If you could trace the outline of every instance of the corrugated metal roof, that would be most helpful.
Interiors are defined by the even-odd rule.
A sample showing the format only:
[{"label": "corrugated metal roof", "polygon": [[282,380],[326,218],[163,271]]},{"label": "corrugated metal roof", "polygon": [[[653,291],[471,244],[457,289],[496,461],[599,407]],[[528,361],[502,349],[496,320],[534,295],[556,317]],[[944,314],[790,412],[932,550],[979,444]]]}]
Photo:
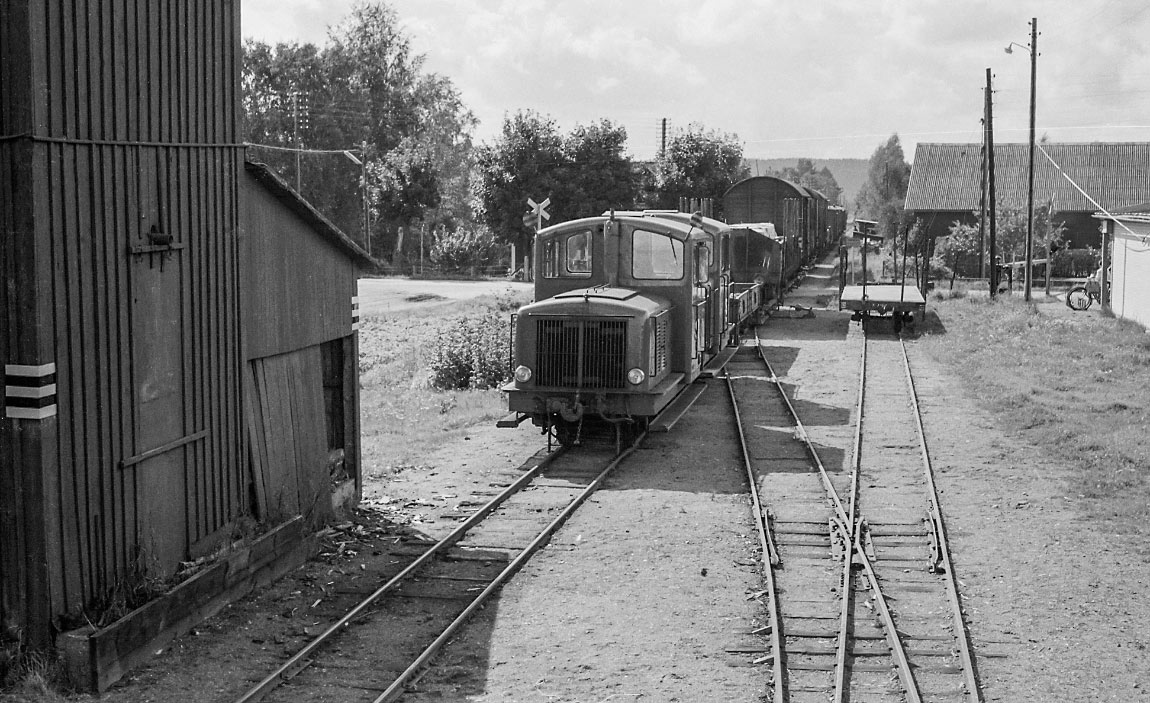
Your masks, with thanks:
[{"label": "corrugated metal roof", "polygon": [[[1111,210],[1150,201],[1150,143],[1049,143],[1040,145],[1066,174],[1103,207]],[[905,205],[906,209],[916,211],[977,211],[980,205],[981,144],[919,143],[916,150]],[[1094,212],[1099,209],[1072,185],[1040,150],[1035,148],[1035,206],[1053,201],[1055,210],[1063,212]],[[996,189],[999,201],[1013,207],[1025,207],[1027,200],[1028,144],[995,144]]]}]

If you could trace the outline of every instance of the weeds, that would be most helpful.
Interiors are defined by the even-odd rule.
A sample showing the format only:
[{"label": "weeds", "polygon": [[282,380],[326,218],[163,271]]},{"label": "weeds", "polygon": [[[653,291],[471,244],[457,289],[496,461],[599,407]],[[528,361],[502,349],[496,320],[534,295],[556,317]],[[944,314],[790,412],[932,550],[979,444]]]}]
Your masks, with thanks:
[{"label": "weeds", "polygon": [[3,700],[24,703],[56,703],[66,701],[66,697],[59,692],[68,689],[68,680],[61,663],[56,657],[40,652],[26,651],[17,655],[11,662],[3,681],[4,687]]},{"label": "weeds", "polygon": [[427,453],[472,425],[492,420],[506,413],[505,402],[497,387],[507,370],[510,312],[527,302],[527,294],[513,294],[509,288],[508,293],[461,303],[455,301],[444,307],[423,308],[402,314],[365,317],[360,330],[361,411],[365,476],[386,476],[394,468],[418,463]]},{"label": "weeds", "polygon": [[508,378],[508,359],[509,317],[497,312],[490,312],[478,318],[462,320],[438,332],[433,344],[430,366],[430,382],[433,388],[440,390],[484,390],[497,387]]},{"label": "weeds", "polygon": [[1046,454],[1053,465],[1070,466],[1065,477],[1068,492],[1086,498],[1085,510],[1114,523],[1117,530],[1129,534],[1141,532],[1150,513],[1145,496],[1150,487],[1150,438],[1145,431],[1149,401],[1145,389],[1150,387],[1150,341],[1140,327],[1098,315],[1058,316],[1051,309],[1014,299],[971,298],[943,301],[933,307],[947,333],[923,335],[921,342],[938,361],[948,365],[1004,428],[1015,431]]}]

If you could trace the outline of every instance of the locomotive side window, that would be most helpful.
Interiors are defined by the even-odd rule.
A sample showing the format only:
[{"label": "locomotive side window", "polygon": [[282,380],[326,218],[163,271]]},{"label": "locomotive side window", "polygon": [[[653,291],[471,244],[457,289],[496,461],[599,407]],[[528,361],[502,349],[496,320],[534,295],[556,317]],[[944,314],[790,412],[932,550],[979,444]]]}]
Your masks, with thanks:
[{"label": "locomotive side window", "polygon": [[643,230],[635,229],[632,236],[632,277],[636,279],[663,280],[674,280],[682,278],[684,270],[683,242],[664,235]]},{"label": "locomotive side window", "polygon": [[708,270],[711,263],[710,250],[705,243],[698,243],[695,249],[695,281],[696,285],[701,285],[706,283],[709,279],[709,275]]},{"label": "locomotive side window", "polygon": [[592,238],[590,230],[581,230],[571,233],[563,234],[546,241],[543,246],[543,277],[548,278],[583,278],[590,277],[592,272]]},{"label": "locomotive side window", "polygon": [[583,231],[571,235],[567,240],[567,272],[574,275],[590,275],[592,270],[591,263],[591,236],[589,231]]}]

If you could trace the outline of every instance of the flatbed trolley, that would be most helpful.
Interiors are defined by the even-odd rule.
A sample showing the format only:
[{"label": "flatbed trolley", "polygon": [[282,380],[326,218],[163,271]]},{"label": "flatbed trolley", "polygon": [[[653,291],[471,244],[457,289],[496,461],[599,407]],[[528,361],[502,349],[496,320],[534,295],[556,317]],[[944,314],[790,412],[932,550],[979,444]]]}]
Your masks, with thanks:
[{"label": "flatbed trolley", "polygon": [[[871,246],[880,246],[884,239],[874,231],[876,222],[856,219],[854,232],[844,238],[840,251],[840,277],[839,310],[852,310],[852,320],[859,320],[873,316],[890,316],[895,331],[899,332],[905,326],[911,326],[925,314],[926,304],[925,298],[918,287],[905,281],[905,261],[903,266],[904,278],[903,282],[870,282],[864,272],[868,271],[867,249]],[[853,248],[861,250],[861,270],[854,278],[859,279],[854,283],[847,283],[856,270],[852,268],[850,252]]]}]

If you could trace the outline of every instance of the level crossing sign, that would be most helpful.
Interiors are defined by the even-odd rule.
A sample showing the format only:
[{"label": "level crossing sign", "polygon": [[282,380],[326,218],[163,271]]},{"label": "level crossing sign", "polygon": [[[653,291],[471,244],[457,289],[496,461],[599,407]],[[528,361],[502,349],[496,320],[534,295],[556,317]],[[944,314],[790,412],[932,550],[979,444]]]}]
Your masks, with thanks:
[{"label": "level crossing sign", "polygon": [[528,198],[527,203],[530,209],[523,215],[523,222],[525,226],[533,228],[537,230],[541,228],[542,220],[550,220],[550,213],[547,212],[546,208],[550,203],[550,199],[546,198],[540,203],[535,202],[532,198]]}]

